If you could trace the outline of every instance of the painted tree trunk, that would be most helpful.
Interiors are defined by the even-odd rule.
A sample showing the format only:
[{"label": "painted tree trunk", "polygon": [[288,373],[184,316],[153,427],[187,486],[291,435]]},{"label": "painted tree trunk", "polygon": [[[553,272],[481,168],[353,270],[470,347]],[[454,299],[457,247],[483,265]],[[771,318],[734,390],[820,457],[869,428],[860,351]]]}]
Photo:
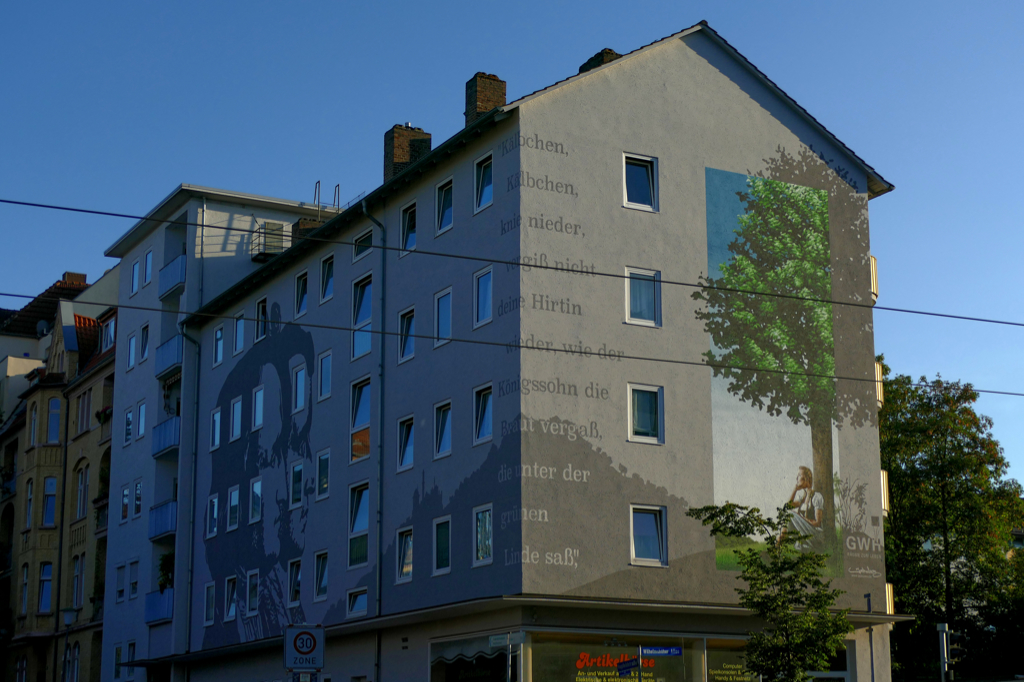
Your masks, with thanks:
[{"label": "painted tree trunk", "polygon": [[812,416],[810,424],[813,455],[813,489],[822,495],[823,503],[822,535],[826,547],[831,551],[834,547],[836,538],[835,529],[834,491],[833,472],[833,435],[831,418],[826,415],[816,417]]}]

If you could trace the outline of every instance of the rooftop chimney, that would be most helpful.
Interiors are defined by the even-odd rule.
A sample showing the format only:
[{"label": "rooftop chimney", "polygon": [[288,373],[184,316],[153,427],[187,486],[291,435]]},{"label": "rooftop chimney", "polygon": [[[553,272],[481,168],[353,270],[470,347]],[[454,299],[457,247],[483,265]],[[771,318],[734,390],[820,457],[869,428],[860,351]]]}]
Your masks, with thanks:
[{"label": "rooftop chimney", "polygon": [[609,48],[605,48],[596,54],[579,67],[579,73],[583,73],[613,61],[623,56]]},{"label": "rooftop chimney", "polygon": [[68,271],[63,274],[61,282],[80,284],[87,284],[87,275],[85,274],[72,272]]},{"label": "rooftop chimney", "polygon": [[465,123],[467,127],[483,115],[496,107],[504,106],[506,102],[506,83],[495,75],[478,72],[466,84],[466,96]]},{"label": "rooftop chimney", "polygon": [[385,133],[384,140],[384,182],[388,181],[431,152],[431,134],[426,132],[407,123],[406,125],[397,124]]}]

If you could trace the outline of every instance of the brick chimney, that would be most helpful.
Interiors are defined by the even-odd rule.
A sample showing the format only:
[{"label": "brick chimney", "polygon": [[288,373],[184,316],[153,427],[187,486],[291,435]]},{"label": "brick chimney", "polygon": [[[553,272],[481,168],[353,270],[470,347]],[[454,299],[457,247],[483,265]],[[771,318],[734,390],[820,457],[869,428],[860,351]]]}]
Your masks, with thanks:
[{"label": "brick chimney", "polygon": [[85,274],[66,271],[62,277],[62,282],[76,284],[87,284],[87,275]]},{"label": "brick chimney", "polygon": [[609,48],[605,48],[596,54],[579,67],[579,73],[583,73],[613,61],[623,56]]},{"label": "brick chimney", "polygon": [[495,75],[478,72],[466,84],[466,96],[465,123],[467,127],[483,115],[496,107],[504,106],[506,102],[506,82],[501,80]]},{"label": "brick chimney", "polygon": [[414,163],[431,152],[431,134],[408,123],[404,125],[397,124],[385,133],[384,140],[384,182],[388,181]]}]

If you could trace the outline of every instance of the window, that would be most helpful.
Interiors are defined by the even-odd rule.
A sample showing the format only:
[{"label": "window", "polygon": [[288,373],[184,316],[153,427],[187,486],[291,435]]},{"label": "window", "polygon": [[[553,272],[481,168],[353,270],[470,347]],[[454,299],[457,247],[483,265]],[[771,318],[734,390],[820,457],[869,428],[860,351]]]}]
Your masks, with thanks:
[{"label": "window", "polygon": [[124,601],[125,595],[125,573],[126,569],[123,565],[116,568],[116,601],[120,602]]},{"label": "window", "polygon": [[416,245],[416,207],[415,204],[404,209],[402,213],[402,244],[404,249],[409,250],[415,249]]},{"label": "window", "polygon": [[475,163],[475,211],[479,211],[491,205],[493,201],[492,162],[492,156],[489,154]]},{"label": "window", "polygon": [[408,582],[412,580],[413,564],[413,532],[412,528],[407,528],[397,531],[397,569],[396,582]]},{"label": "window", "polygon": [[79,682],[80,644],[76,642],[72,647],[71,658],[68,668],[66,678],[70,682]]},{"label": "window", "polygon": [[321,260],[320,298],[320,302],[323,303],[333,298],[334,276],[334,256],[330,255]]},{"label": "window", "polygon": [[80,608],[84,605],[85,585],[86,555],[84,551],[79,557],[81,569],[77,576],[77,587],[75,591],[77,596],[77,598],[73,600],[73,607]]},{"label": "window", "polygon": [[37,406],[33,403],[30,410],[29,428],[30,434],[30,445],[34,446],[37,444],[38,424],[38,419]]},{"label": "window", "polygon": [[236,314],[234,324],[233,353],[236,354],[240,353],[244,347],[244,328],[245,326],[244,311]]},{"label": "window", "polygon": [[332,353],[328,351],[319,356],[318,363],[318,400],[322,400],[331,396],[331,381]]},{"label": "window", "polygon": [[152,279],[153,257],[152,251],[147,251],[144,258],[143,279],[144,284],[150,283]]},{"label": "window", "polygon": [[124,445],[128,445],[132,442],[133,424],[133,409],[130,409],[125,412],[124,435]]},{"label": "window", "polygon": [[31,528],[32,524],[33,502],[33,480],[29,479],[26,484],[25,520],[26,521],[25,528]]},{"label": "window", "polygon": [[361,589],[352,591],[348,593],[347,604],[347,617],[355,617],[365,615],[367,611],[367,589]]},{"label": "window", "polygon": [[47,443],[58,443],[60,439],[60,429],[61,401],[57,398],[51,398],[48,402]]},{"label": "window", "polygon": [[139,589],[139,561],[133,561],[128,564],[128,599],[134,599],[138,597]]},{"label": "window", "polygon": [[450,517],[444,517],[433,521],[433,575],[440,575],[450,573]]},{"label": "window", "polygon": [[303,492],[302,488],[303,482],[303,465],[302,460],[291,464],[289,470],[289,485],[290,495],[289,500],[290,504],[289,508],[294,509],[301,505]]},{"label": "window", "polygon": [[207,583],[205,586],[205,600],[204,621],[204,625],[208,626],[213,624],[215,620],[215,583]]},{"label": "window", "polygon": [[437,187],[436,194],[436,234],[439,235],[452,228],[453,223],[453,200],[452,198],[453,186],[452,180],[448,180]]},{"label": "window", "polygon": [[659,507],[631,506],[631,541],[632,563],[640,565],[666,566],[667,560],[664,526],[664,508]]},{"label": "window", "polygon": [[218,365],[223,361],[224,341],[224,326],[222,325],[216,328],[214,332],[213,357],[213,367]]},{"label": "window", "polygon": [[228,489],[228,513],[226,531],[234,530],[238,527],[239,521],[239,486],[234,486]]},{"label": "window", "polygon": [[134,493],[133,516],[136,517],[140,516],[142,512],[142,481],[136,481],[134,485]]},{"label": "window", "polygon": [[351,420],[351,461],[362,459],[370,454],[370,431],[369,427],[370,419],[370,380],[366,379],[352,385]]},{"label": "window", "polygon": [[296,318],[305,314],[307,310],[308,292],[308,272],[303,272],[296,276],[295,283],[295,307],[294,314]]},{"label": "window", "polygon": [[399,361],[400,363],[413,357],[415,352],[415,312],[413,308],[400,313],[399,324],[400,331],[399,348]]},{"label": "window", "polygon": [[249,523],[253,523],[257,522],[261,519],[262,511],[261,478],[257,477],[250,481],[250,490]]},{"label": "window", "polygon": [[258,342],[266,337],[268,320],[267,309],[267,299],[263,298],[257,301],[256,306],[255,334],[254,341]]},{"label": "window", "polygon": [[38,613],[51,613],[51,607],[52,571],[52,563],[48,562],[43,562],[40,566],[40,570],[38,608]]},{"label": "window", "polygon": [[372,247],[372,228],[354,238],[353,245],[353,262],[360,259],[368,253]]},{"label": "window", "polygon": [[241,421],[242,417],[242,407],[241,396],[231,401],[230,408],[230,431],[229,442],[237,440],[241,437],[242,427]]},{"label": "window", "polygon": [[289,562],[288,569],[288,606],[293,607],[298,606],[300,602],[301,592],[301,560],[297,559]]},{"label": "window", "polygon": [[27,614],[27,610],[29,591],[29,568],[27,563],[22,566],[21,606],[19,612],[23,615]]},{"label": "window", "polygon": [[44,483],[43,516],[42,525],[45,527],[51,527],[55,525],[56,499],[57,480],[56,477],[44,477]]},{"label": "window", "polygon": [[77,476],[76,519],[80,519],[85,518],[88,512],[89,490],[89,466],[87,465],[78,469]]},{"label": "window", "polygon": [[144,437],[146,429],[146,405],[144,401],[138,405],[138,418],[136,434],[136,440]]},{"label": "window", "polygon": [[316,499],[321,499],[326,498],[329,494],[330,472],[330,451],[326,450],[318,454],[317,459],[317,480]]},{"label": "window", "polygon": [[246,579],[247,584],[246,589],[246,596],[247,600],[246,617],[258,614],[259,594],[259,571],[255,570],[247,572]]},{"label": "window", "polygon": [[292,409],[293,413],[303,410],[306,404],[306,368],[304,364],[292,370],[292,381],[293,385],[292,404]]},{"label": "window", "polygon": [[137,260],[132,265],[131,271],[130,294],[131,296],[138,292],[139,286],[140,264]]},{"label": "window", "polygon": [[660,289],[660,272],[630,268],[626,268],[627,279],[626,284],[626,321],[630,323],[656,327],[661,326]]},{"label": "window", "polygon": [[629,416],[629,440],[642,443],[659,444],[664,442],[664,421],[662,404],[663,400],[663,387],[629,384],[630,409]]},{"label": "window", "polygon": [[474,324],[474,328],[484,325],[492,320],[492,268],[488,267],[474,275],[474,299],[473,304]]},{"label": "window", "polygon": [[15,682],[28,682],[28,662],[26,656],[22,656],[17,660],[16,669],[16,678]]},{"label": "window", "polygon": [[435,446],[434,455],[435,459],[441,457],[446,456],[451,454],[451,402],[449,401],[435,406]]},{"label": "window", "polygon": [[493,559],[492,548],[492,504],[474,508],[474,548],[473,563],[474,567],[491,564]]},{"label": "window", "polygon": [[263,425],[264,399],[264,388],[262,385],[257,387],[253,391],[252,416],[252,430],[260,429]]},{"label": "window", "polygon": [[129,487],[127,486],[122,487],[120,518],[121,522],[126,522],[129,516],[130,494]]},{"label": "window", "polygon": [[451,287],[441,292],[435,294],[434,319],[434,346],[435,348],[449,342],[452,334],[451,303]]},{"label": "window", "polygon": [[353,567],[366,564],[368,560],[368,519],[369,515],[368,484],[363,484],[350,488],[350,519],[349,542],[349,567]]},{"label": "window", "polygon": [[121,675],[122,647],[116,646],[114,652],[114,679],[120,679]]},{"label": "window", "polygon": [[144,361],[148,358],[149,342],[149,325],[144,325],[140,331],[140,349],[139,353],[140,357],[140,362]]},{"label": "window", "polygon": [[207,510],[206,533],[206,538],[212,538],[217,534],[218,526],[218,504],[219,500],[218,495],[209,496]]},{"label": "window", "polygon": [[353,311],[352,356],[353,360],[370,352],[372,331],[372,281],[368,276],[353,285]]},{"label": "window", "polygon": [[[126,664],[134,661],[136,656],[136,643],[130,640],[127,644]],[[130,679],[134,676],[135,669],[134,666],[126,665],[126,677]]]},{"label": "window", "polygon": [[78,607],[79,595],[78,591],[81,568],[81,563],[79,555],[74,555],[73,560],[72,589],[72,607]]},{"label": "window", "polygon": [[210,451],[215,450],[220,447],[221,433],[221,411],[219,407],[211,412]]},{"label": "window", "polygon": [[77,398],[77,433],[81,434],[89,430],[91,426],[91,400],[92,390],[91,388]]},{"label": "window", "polygon": [[624,158],[624,207],[650,211],[658,211],[657,158],[637,156],[626,154]]},{"label": "window", "polygon": [[315,555],[315,574],[314,601],[319,601],[327,598],[329,581],[328,570],[328,552],[320,552]]},{"label": "window", "polygon": [[115,343],[116,339],[116,318],[112,318],[103,324],[103,329],[102,350],[105,351],[112,347]]},{"label": "window", "polygon": [[492,386],[489,384],[474,390],[474,444],[484,443],[491,440],[492,436]]},{"label": "window", "polygon": [[412,468],[414,463],[414,419],[411,415],[403,419],[398,422],[398,472]]},{"label": "window", "polygon": [[233,576],[225,578],[225,591],[224,620],[225,622],[234,620],[236,616],[237,590],[237,578]]}]

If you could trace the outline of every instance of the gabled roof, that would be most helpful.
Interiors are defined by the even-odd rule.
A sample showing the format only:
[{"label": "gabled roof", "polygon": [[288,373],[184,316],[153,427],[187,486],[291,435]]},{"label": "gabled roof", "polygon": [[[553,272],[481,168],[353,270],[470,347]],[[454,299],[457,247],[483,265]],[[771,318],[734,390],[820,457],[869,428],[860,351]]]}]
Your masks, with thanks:
[{"label": "gabled roof", "polygon": [[86,362],[93,354],[98,346],[99,338],[99,323],[95,319],[76,314],[75,313],[74,320],[77,343],[79,364]]},{"label": "gabled roof", "polygon": [[38,337],[37,326],[40,321],[45,321],[52,325],[55,319],[60,300],[72,300],[88,287],[85,276],[72,273],[66,273],[62,279],[49,287],[42,293],[33,299],[21,309],[15,312],[0,324],[0,334],[34,337]]}]

